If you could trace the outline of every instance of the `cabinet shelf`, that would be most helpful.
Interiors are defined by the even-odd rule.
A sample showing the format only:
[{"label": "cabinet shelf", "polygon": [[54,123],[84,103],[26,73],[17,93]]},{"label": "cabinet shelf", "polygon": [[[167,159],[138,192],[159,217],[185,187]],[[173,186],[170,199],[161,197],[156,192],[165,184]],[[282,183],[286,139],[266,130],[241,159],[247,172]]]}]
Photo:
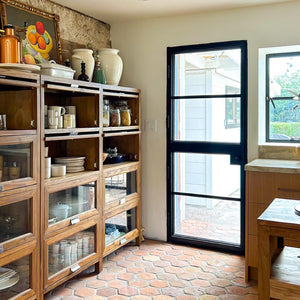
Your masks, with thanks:
[{"label": "cabinet shelf", "polygon": [[286,289],[290,285],[294,286],[298,286],[299,293],[298,296],[300,295],[300,271],[299,260],[298,256],[300,255],[300,249],[292,247],[284,247],[273,263],[272,266],[270,282],[271,286],[275,287],[280,283],[284,284]]},{"label": "cabinet shelf", "polygon": [[137,125],[133,125],[135,126],[126,126],[110,127],[103,127],[103,131],[104,133],[113,132],[119,131],[123,133],[122,134],[127,131],[134,130],[139,130],[139,126]]},{"label": "cabinet shelf", "polygon": [[90,127],[86,128],[82,128],[62,129],[45,129],[44,134],[45,132],[45,141],[56,141],[63,140],[78,139],[99,137],[99,127]]},{"label": "cabinet shelf", "polygon": [[80,139],[86,139],[95,138],[99,138],[100,135],[96,133],[91,133],[87,132],[83,133],[81,131],[79,135],[78,132],[70,132],[69,135],[63,135],[47,136],[45,137],[45,141],[58,141]]}]

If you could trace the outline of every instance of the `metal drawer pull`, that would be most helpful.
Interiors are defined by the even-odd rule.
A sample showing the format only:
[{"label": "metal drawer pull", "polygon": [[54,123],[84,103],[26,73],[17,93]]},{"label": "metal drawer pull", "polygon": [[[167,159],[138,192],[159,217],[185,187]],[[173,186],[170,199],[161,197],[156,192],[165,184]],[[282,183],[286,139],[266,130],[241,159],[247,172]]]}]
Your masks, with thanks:
[{"label": "metal drawer pull", "polygon": [[71,219],[71,224],[73,225],[79,223],[80,221],[79,217],[75,217]]},{"label": "metal drawer pull", "polygon": [[0,254],[4,252],[4,248],[2,244],[0,244]]},{"label": "metal drawer pull", "polygon": [[71,270],[73,273],[80,269],[80,268],[79,264],[76,264],[72,266],[71,269]]},{"label": "metal drawer pull", "polygon": [[121,205],[125,203],[126,201],[125,197],[124,199],[123,197],[121,200],[120,198],[119,204]]},{"label": "metal drawer pull", "polygon": [[122,245],[122,244],[126,243],[127,239],[126,241],[126,238],[124,238],[120,240],[120,244]]},{"label": "metal drawer pull", "polygon": [[300,193],[300,190],[287,189],[283,188],[278,188],[279,191],[290,192],[296,192]]},{"label": "metal drawer pull", "polygon": [[2,183],[0,186],[0,190],[2,193],[3,189],[4,189]]}]

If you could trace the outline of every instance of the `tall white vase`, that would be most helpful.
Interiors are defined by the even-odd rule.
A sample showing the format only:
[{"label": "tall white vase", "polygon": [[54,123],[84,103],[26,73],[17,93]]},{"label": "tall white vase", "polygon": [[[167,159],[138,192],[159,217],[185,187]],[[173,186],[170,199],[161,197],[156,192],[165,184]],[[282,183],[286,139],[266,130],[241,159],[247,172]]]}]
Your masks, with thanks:
[{"label": "tall white vase", "polygon": [[118,54],[119,50],[117,49],[106,48],[102,48],[98,50],[98,57],[106,78],[106,83],[110,85],[118,85],[121,78],[122,73],[123,69],[123,63],[121,58]]},{"label": "tall white vase", "polygon": [[95,62],[93,55],[93,50],[89,49],[75,49],[73,50],[72,61],[72,67],[76,72],[74,76],[76,80],[81,73],[81,66],[82,60],[85,64],[85,69],[86,73],[89,77],[89,81],[91,81],[92,80]]}]

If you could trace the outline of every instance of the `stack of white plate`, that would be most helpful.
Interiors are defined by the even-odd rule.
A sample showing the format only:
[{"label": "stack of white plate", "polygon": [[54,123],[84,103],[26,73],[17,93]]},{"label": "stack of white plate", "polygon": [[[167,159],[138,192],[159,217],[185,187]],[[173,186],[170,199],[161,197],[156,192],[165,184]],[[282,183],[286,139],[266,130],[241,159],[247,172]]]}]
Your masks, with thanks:
[{"label": "stack of white plate", "polygon": [[0,270],[0,290],[1,290],[5,289],[14,285],[19,281],[19,277],[17,272],[12,269],[1,267]]},{"label": "stack of white plate", "polygon": [[85,170],[84,163],[85,165],[85,157],[78,157],[72,156],[74,157],[60,157],[54,158],[55,163],[61,164],[65,164],[66,166],[66,172],[68,173],[81,172]]}]

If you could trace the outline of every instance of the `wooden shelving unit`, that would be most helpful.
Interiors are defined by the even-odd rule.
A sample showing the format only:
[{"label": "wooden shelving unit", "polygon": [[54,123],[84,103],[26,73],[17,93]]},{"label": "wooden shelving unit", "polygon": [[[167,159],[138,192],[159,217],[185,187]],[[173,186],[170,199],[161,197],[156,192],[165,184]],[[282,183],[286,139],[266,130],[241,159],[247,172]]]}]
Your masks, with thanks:
[{"label": "wooden shelving unit", "polygon": [[0,130],[0,215],[0,266],[15,273],[1,284],[0,299],[8,299],[14,297],[14,299],[34,299],[41,297],[41,279],[38,273],[41,267],[40,256],[40,233],[39,229],[40,219],[40,180],[39,176],[40,166],[39,156],[40,150],[40,116],[39,112],[40,102],[40,79],[39,75],[25,73],[8,70],[0,70],[0,110],[2,114],[6,114],[7,130]]},{"label": "wooden shelving unit", "polygon": [[126,101],[131,112],[131,126],[103,127],[103,151],[109,148],[117,147],[118,151],[123,154],[130,154],[136,160],[130,161],[126,161],[115,164],[103,164],[103,196],[104,202],[103,207],[104,215],[103,224],[104,232],[103,239],[104,251],[103,256],[106,256],[126,244],[134,240],[139,245],[141,241],[141,191],[140,187],[141,159],[141,116],[140,91],[136,89],[118,87],[117,89],[110,87],[103,87],[103,98],[108,100],[112,107],[116,101]]},{"label": "wooden shelving unit", "polygon": [[[0,112],[7,114],[7,130],[0,130],[0,168],[4,174],[0,181],[0,234],[0,266],[15,270],[18,281],[10,288],[0,289],[0,299],[43,299],[46,293],[94,264],[96,272],[100,272],[102,267],[102,257],[135,240],[138,245],[141,241],[141,198],[140,183],[141,153],[140,147],[141,139],[141,122],[140,93],[138,89],[85,82],[2,69],[0,73]],[[103,97],[112,102],[123,99],[129,102],[133,126],[102,127]],[[53,177],[45,179],[45,147],[53,164],[58,157],[85,157],[84,164],[85,170],[81,172],[69,173],[61,177]],[[76,128],[60,129],[48,129],[44,114],[47,106],[76,106]],[[114,164],[103,164],[102,158],[103,150],[116,145],[120,152],[126,154],[135,160]],[[108,187],[107,182],[115,178],[124,178],[121,197],[111,197],[108,202],[109,189],[114,189],[114,184]],[[105,242],[106,228],[109,221],[118,228],[126,229]],[[10,168],[19,168],[18,178],[6,177]]]}]

